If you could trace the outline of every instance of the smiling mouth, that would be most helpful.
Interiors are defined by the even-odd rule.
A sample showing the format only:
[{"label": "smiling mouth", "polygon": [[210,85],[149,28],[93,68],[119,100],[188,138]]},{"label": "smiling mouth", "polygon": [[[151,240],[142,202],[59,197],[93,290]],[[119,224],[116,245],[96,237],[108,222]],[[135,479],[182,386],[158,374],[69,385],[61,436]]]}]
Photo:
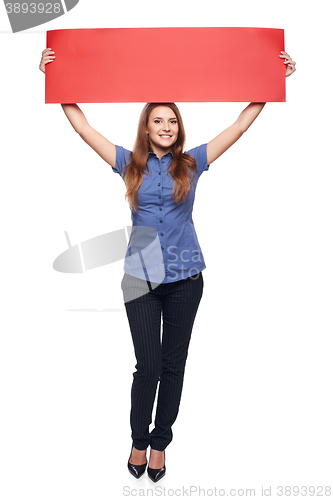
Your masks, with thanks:
[{"label": "smiling mouth", "polygon": [[167,139],[168,139],[172,137],[173,136],[164,134],[159,136],[162,138]]}]

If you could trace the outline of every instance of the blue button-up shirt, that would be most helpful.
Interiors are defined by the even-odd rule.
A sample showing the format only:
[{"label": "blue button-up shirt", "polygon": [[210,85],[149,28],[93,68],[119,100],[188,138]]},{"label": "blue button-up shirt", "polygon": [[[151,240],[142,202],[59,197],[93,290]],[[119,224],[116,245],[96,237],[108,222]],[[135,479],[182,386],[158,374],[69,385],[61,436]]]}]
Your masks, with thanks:
[{"label": "blue button-up shirt", "polygon": [[[192,219],[192,214],[197,181],[203,171],[208,170],[207,159],[207,143],[186,152],[197,161],[197,173],[192,177],[190,190],[185,200],[176,204],[171,195],[174,181],[166,172],[172,160],[172,152],[167,153],[160,160],[155,153],[149,152],[146,170],[143,176],[143,180],[138,192],[138,211],[131,210],[133,228],[124,265],[124,270],[127,274],[156,283],[169,283],[190,277],[200,272],[206,267]],[[116,165],[113,171],[121,175],[125,166],[129,163],[131,151],[116,145]]]}]

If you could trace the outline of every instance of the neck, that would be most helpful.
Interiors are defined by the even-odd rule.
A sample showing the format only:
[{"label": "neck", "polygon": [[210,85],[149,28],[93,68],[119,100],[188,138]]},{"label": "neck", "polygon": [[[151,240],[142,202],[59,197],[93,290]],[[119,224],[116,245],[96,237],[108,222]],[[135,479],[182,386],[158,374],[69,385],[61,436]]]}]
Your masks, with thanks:
[{"label": "neck", "polygon": [[152,151],[153,151],[160,160],[163,156],[172,151],[172,148],[159,148],[155,146],[151,146]]}]

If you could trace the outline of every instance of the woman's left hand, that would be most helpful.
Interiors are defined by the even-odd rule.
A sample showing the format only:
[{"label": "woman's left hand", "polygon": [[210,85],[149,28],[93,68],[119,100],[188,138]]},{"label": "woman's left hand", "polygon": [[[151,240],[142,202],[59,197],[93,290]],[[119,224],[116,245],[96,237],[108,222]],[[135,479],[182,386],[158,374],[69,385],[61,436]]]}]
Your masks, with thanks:
[{"label": "woman's left hand", "polygon": [[296,66],[296,62],[292,60],[288,53],[281,51],[280,58],[284,58],[285,59],[284,63],[286,66],[286,77],[290,76],[290,75],[296,71],[295,64]]}]

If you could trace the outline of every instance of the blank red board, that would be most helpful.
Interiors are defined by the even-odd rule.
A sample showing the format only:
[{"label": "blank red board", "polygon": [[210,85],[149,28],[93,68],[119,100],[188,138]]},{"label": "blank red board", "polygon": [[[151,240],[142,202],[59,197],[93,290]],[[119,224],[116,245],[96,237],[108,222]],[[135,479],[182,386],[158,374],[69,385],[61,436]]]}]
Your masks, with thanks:
[{"label": "blank red board", "polygon": [[45,103],[159,102],[285,102],[285,65],[279,55],[284,48],[284,29],[215,27],[202,28],[117,28],[52,30],[47,32],[47,46],[55,51],[56,59],[46,66]]}]

